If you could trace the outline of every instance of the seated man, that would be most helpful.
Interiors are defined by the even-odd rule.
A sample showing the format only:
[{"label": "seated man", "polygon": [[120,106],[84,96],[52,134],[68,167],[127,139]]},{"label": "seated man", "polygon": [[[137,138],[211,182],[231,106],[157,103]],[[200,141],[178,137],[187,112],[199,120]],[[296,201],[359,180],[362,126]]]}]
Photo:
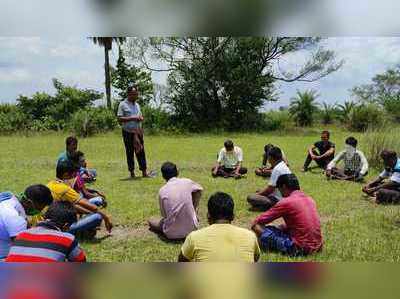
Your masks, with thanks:
[{"label": "seated man", "polygon": [[243,152],[241,148],[237,146],[235,146],[231,140],[224,141],[224,148],[221,149],[219,153],[217,162],[216,166],[212,170],[212,175],[215,177],[219,176],[227,178],[229,177],[233,177],[237,179],[243,175],[247,173],[247,168],[242,167],[243,157]]},{"label": "seated man", "polygon": [[69,232],[73,234],[84,231],[90,232],[91,236],[89,237],[94,237],[96,230],[101,224],[103,219],[107,230],[110,234],[112,228],[112,224],[108,216],[95,205],[90,203],[87,199],[81,197],[80,194],[70,187],[72,181],[76,179],[76,169],[69,163],[58,163],[56,173],[57,179],[49,182],[47,186],[50,190],[55,201],[68,201],[74,204],[76,210],[79,215],[88,215],[81,218],[70,226]]},{"label": "seated man", "polygon": [[51,204],[45,214],[45,220],[39,223],[36,227],[20,232],[16,237],[5,261],[10,262],[63,262],[67,261],[72,262],[85,262],[86,258],[84,252],[80,248],[73,234],[66,233],[72,223],[77,221],[76,213],[73,204],[67,201],[59,201]]},{"label": "seated man", "polygon": [[[364,155],[362,151],[357,150],[357,146],[358,142],[354,137],[350,137],[345,140],[346,145],[344,150],[339,153],[327,166],[326,175],[329,178],[342,180],[357,181],[361,181],[367,175],[368,171],[368,162]],[[337,163],[342,160],[344,160],[344,169],[340,169],[336,167]]]},{"label": "seated man", "polygon": [[[304,194],[300,189],[298,180],[294,174],[287,174],[279,177],[277,185],[284,198],[269,210],[255,219],[252,228],[259,238],[261,248],[267,250],[276,251],[293,256],[302,255],[306,255],[318,251],[322,248],[322,239],[320,223],[316,205],[313,199]],[[281,217],[286,223],[280,227],[270,226],[264,226]]]},{"label": "seated man", "polygon": [[1,260],[7,257],[11,244],[14,239],[21,231],[26,230],[28,225],[27,216],[32,216],[40,213],[44,208],[52,203],[53,199],[50,191],[45,185],[32,185],[26,189],[24,193],[18,198],[9,192],[7,198],[4,197],[0,204],[0,260]]},{"label": "seated man", "polygon": [[161,168],[162,175],[167,183],[159,190],[159,202],[162,218],[155,217],[151,218],[148,222],[150,229],[158,233],[163,233],[167,239],[183,239],[191,232],[198,229],[199,225],[197,214],[197,210],[203,189],[200,185],[187,178],[178,178],[178,171],[176,165],[170,162],[165,162]]},{"label": "seated man", "polygon": [[321,141],[317,142],[311,147],[309,148],[307,157],[302,170],[304,172],[308,171],[309,164],[313,161],[315,161],[319,167],[325,170],[330,161],[334,158],[335,150],[335,144],[329,141],[330,135],[329,131],[323,131],[321,135]]},{"label": "seated man", "polygon": [[217,192],[211,196],[208,202],[208,221],[210,226],[190,233],[183,244],[178,260],[181,262],[193,261],[230,262],[254,262],[258,261],[260,255],[260,251],[255,234],[249,230],[238,227],[231,224],[234,218],[234,202],[230,195],[221,192]]},{"label": "seated man", "polygon": [[[258,168],[255,170],[255,174],[258,176],[266,177],[270,177],[273,169],[270,165],[268,167],[267,165],[270,148],[271,149],[275,146],[271,144],[267,144],[266,146],[265,144],[263,158],[262,167]],[[289,163],[283,151],[282,152],[282,159],[289,168]]]},{"label": "seated man", "polygon": [[248,196],[247,200],[251,205],[254,208],[263,210],[267,210],[277,203],[282,197],[279,191],[276,187],[277,180],[281,175],[288,174],[292,173],[288,167],[283,160],[282,154],[281,150],[277,147],[273,147],[269,152],[268,160],[273,168],[268,186],[264,189]]},{"label": "seated man", "polygon": [[[400,203],[400,159],[398,159],[396,152],[387,150],[383,150],[381,153],[381,157],[383,160],[385,168],[383,172],[373,181],[369,183],[363,187],[362,191],[368,195],[376,197],[376,203]],[[389,179],[386,182],[385,179]]]}]

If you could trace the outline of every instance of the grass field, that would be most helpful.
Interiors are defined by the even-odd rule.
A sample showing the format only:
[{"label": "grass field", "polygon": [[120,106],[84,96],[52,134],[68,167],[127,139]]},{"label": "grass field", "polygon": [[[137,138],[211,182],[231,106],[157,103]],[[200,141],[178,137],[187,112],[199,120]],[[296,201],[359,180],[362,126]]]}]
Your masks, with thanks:
[{"label": "grass field", "polygon": [[[205,189],[200,206],[200,218],[202,227],[206,225],[206,205],[209,195],[216,191],[224,191],[230,193],[235,201],[236,218],[235,224],[248,228],[250,222],[259,213],[249,211],[246,196],[265,185],[267,181],[254,175],[254,168],[260,165],[263,146],[268,142],[279,145],[287,155],[292,169],[299,177],[302,189],[316,200],[320,212],[325,243],[323,252],[306,258],[291,259],[278,254],[264,253],[261,261],[315,260],[320,261],[400,261],[400,251],[400,210],[398,206],[378,206],[363,198],[360,191],[362,185],[348,182],[327,181],[318,168],[306,174],[299,172],[305,157],[306,148],[319,138],[319,129],[305,133],[282,134],[278,133],[258,134],[208,135],[178,136],[146,136],[145,141],[149,168],[158,170],[158,176],[153,179],[124,180],[128,174],[126,167],[125,154],[120,131],[80,140],[79,147],[85,153],[89,163],[98,170],[98,180],[95,184],[96,188],[103,191],[107,196],[109,204],[108,211],[111,215],[115,226],[112,236],[82,245],[87,252],[90,261],[176,261],[181,244],[164,242],[146,228],[146,219],[159,213],[157,194],[163,183],[159,170],[162,162],[169,160],[176,163],[180,170],[180,176],[190,178],[200,183]],[[28,137],[16,136],[0,136],[0,191],[22,192],[27,185],[35,183],[46,183],[55,176],[55,162],[58,155],[64,148],[65,134],[45,134]],[[244,165],[250,169],[247,178],[237,181],[229,179],[213,179],[210,175],[210,169],[215,162],[216,154],[228,137],[244,149]],[[342,148],[347,132],[334,130],[331,138],[337,145],[338,149]],[[371,170],[368,179],[376,175],[377,171]],[[360,144],[361,150],[366,145]]]}]

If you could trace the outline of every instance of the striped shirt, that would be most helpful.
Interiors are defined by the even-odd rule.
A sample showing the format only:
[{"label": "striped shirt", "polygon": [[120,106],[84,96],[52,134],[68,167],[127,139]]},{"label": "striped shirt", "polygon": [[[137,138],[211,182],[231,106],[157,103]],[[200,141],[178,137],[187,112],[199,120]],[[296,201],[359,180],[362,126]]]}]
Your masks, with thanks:
[{"label": "striped shirt", "polygon": [[86,257],[84,252],[80,247],[74,235],[64,232],[59,231],[55,226],[47,222],[42,222],[37,225],[39,226],[23,231],[17,235],[12,247],[10,249],[6,262],[62,262],[66,261],[75,262],[86,262]]}]

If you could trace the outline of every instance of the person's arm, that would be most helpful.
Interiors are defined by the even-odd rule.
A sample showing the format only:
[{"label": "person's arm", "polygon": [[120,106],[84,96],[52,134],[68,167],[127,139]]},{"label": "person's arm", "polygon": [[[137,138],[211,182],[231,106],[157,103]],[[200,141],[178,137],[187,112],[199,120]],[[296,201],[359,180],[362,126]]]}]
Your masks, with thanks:
[{"label": "person's arm", "polygon": [[362,176],[366,175],[367,171],[368,173],[369,166],[368,162],[365,156],[362,152],[359,152],[359,154],[361,158],[361,166],[360,175]]},{"label": "person's arm", "polygon": [[96,194],[92,193],[86,188],[84,184],[83,184],[81,188],[82,193],[84,198],[89,199],[93,198],[97,196]]},{"label": "person's arm", "polygon": [[221,165],[223,158],[224,152],[223,154],[223,149],[221,149],[218,155],[217,161],[214,167],[214,172],[213,170],[214,175],[216,175],[218,171],[218,169]]},{"label": "person's arm", "polygon": [[346,151],[342,151],[327,165],[326,171],[326,175],[329,176],[331,175],[331,170],[344,158],[345,152]]},{"label": "person's arm", "polygon": [[265,152],[263,155],[262,167],[263,165],[265,167],[267,164],[267,156]]},{"label": "person's arm", "polygon": [[136,121],[143,121],[143,117],[139,115],[134,115],[136,116],[122,116],[118,117],[118,120],[123,123],[125,122]]},{"label": "person's arm", "polygon": [[243,160],[243,152],[241,148],[237,148],[238,150],[237,154],[238,164],[236,167],[235,172],[236,175],[240,175],[240,171]]},{"label": "person's arm", "polygon": [[198,210],[198,209],[200,201],[202,194],[202,190],[198,190],[193,192],[192,193],[192,200],[193,206],[197,214]]},{"label": "person's arm", "polygon": [[264,213],[260,215],[253,221],[252,228],[257,224],[262,225],[266,225],[279,218],[283,216],[285,209],[282,204],[278,202],[276,205]]},{"label": "person's arm", "polygon": [[257,192],[257,195],[267,196],[275,192],[276,187],[269,185],[264,189],[261,189],[263,190]]},{"label": "person's arm", "polygon": [[331,147],[329,150],[322,155],[321,155],[316,158],[320,159],[324,158],[328,156],[334,155],[335,151],[335,147]]},{"label": "person's arm", "polygon": [[316,148],[315,144],[313,145],[310,147],[309,146],[308,152],[312,159],[315,159],[316,157],[313,152]]},{"label": "person's arm", "polygon": [[240,175],[240,171],[242,162],[240,161],[239,161],[237,166],[235,170],[235,174],[238,175]]},{"label": "person's arm", "polygon": [[184,243],[182,246],[180,253],[178,257],[178,262],[189,262],[193,260],[194,254],[194,245],[192,239],[192,234],[194,233],[190,233],[186,238]]},{"label": "person's arm", "polygon": [[104,221],[105,226],[108,232],[110,233],[112,229],[113,225],[108,215],[107,215],[98,208],[97,206],[90,203],[86,200],[84,199],[80,199],[79,201],[75,203],[76,208],[83,208],[83,210],[86,210],[92,213],[97,213],[101,215]]}]

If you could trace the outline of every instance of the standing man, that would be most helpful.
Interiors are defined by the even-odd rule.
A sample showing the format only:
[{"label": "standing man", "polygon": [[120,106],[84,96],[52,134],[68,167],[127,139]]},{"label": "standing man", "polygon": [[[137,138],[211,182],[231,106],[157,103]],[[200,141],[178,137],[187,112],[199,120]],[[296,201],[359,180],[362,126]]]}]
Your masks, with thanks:
[{"label": "standing man", "polygon": [[315,161],[317,165],[321,168],[325,170],[328,164],[333,160],[335,152],[335,144],[329,141],[330,135],[329,131],[323,131],[321,134],[321,141],[314,143],[314,145],[309,148],[307,157],[305,161],[304,166],[302,170],[303,172],[307,172],[309,166],[312,161]]},{"label": "standing man", "polygon": [[130,84],[127,90],[128,98],[119,104],[117,116],[120,123],[122,123],[122,132],[126,153],[128,168],[131,174],[131,178],[135,178],[134,154],[139,165],[139,168],[142,172],[143,177],[150,177],[147,171],[146,155],[145,154],[143,134],[142,123],[144,119],[141,112],[140,107],[137,101],[139,94],[138,87],[134,84]]}]

